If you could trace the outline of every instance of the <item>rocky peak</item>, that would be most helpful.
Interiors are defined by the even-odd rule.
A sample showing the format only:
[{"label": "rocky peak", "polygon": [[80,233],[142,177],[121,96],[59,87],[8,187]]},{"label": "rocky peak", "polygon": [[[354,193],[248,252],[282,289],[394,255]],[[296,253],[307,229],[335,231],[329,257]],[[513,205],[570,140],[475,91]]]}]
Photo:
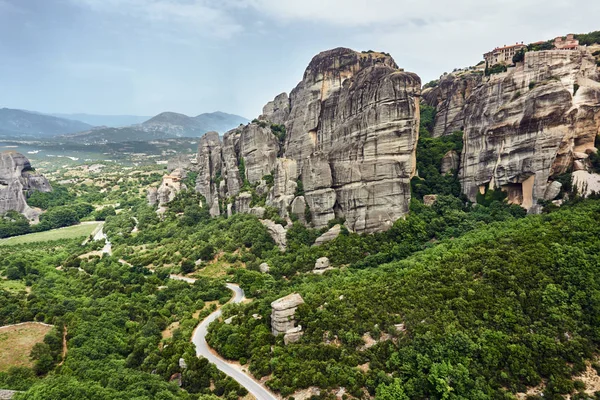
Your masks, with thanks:
[{"label": "rocky peak", "polygon": [[[267,206],[277,207],[282,217],[287,217],[291,209],[300,220],[317,228],[325,227],[335,217],[345,218],[349,229],[358,232],[372,232],[386,229],[407,212],[410,195],[409,181],[415,171],[415,154],[419,120],[420,79],[415,74],[403,72],[388,54],[371,52],[357,52],[343,47],[320,53],[310,62],[303,79],[288,97],[284,92],[264,107],[260,120],[224,134],[221,150],[221,174],[210,172],[206,162],[212,152],[204,139],[199,146],[198,164],[201,172],[196,187],[211,203],[217,197],[223,200],[237,196],[242,188],[257,185],[264,189],[262,178],[273,174],[266,201]],[[272,128],[270,124],[283,125],[286,131]],[[218,186],[209,182],[221,181]]]}]

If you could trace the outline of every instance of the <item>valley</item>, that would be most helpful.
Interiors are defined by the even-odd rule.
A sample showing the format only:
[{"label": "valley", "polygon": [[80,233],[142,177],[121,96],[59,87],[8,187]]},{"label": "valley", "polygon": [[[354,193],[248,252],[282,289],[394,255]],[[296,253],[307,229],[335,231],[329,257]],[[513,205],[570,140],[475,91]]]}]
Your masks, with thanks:
[{"label": "valley", "polygon": [[[221,113],[210,128],[183,114],[163,113],[140,124],[69,131],[43,138],[24,132],[0,140],[0,341],[11,344],[0,355],[0,389],[11,390],[14,399],[296,399],[380,399],[594,399],[600,397],[600,193],[594,190],[600,178],[600,53],[600,35],[594,33],[485,53],[486,59],[497,62],[454,71],[424,85],[417,74],[403,70],[388,53],[338,48],[315,54],[295,88],[268,101],[257,119],[223,123]],[[37,328],[10,336],[2,333],[20,326]]]}]

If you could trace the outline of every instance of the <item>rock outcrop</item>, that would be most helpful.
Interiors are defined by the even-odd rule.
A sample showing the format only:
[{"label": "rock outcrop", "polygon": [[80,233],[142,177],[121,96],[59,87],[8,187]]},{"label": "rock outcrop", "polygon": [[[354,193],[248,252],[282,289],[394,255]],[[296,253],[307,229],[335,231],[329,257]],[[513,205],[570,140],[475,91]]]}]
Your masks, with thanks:
[{"label": "rock outcrop", "polygon": [[159,205],[158,204],[158,189],[154,187],[150,187],[147,191],[147,199],[148,205],[153,206]]},{"label": "rock outcrop", "polygon": [[316,240],[314,246],[319,246],[326,243],[334,240],[340,235],[341,231],[341,225],[337,224],[334,226],[318,238]]},{"label": "rock outcrop", "polygon": [[179,192],[188,188],[186,186],[182,181],[186,176],[185,172],[180,169],[176,169],[168,175],[163,176],[161,184],[158,188],[148,188],[147,195],[148,204],[152,206],[157,205],[161,207],[174,200]]},{"label": "rock outcrop", "polygon": [[272,310],[271,317],[271,323],[272,333],[275,337],[280,334],[285,334],[289,331],[293,331],[296,333],[295,313],[298,307],[305,302],[303,299],[298,293],[294,293],[277,300],[271,303]]},{"label": "rock outcrop", "polygon": [[29,207],[26,200],[28,195],[34,191],[47,192],[51,192],[52,188],[45,177],[35,172],[31,165],[30,161],[22,154],[12,151],[0,152],[0,215],[10,211],[15,211],[25,215],[30,221],[36,221],[40,213]]},{"label": "rock outcrop", "polygon": [[325,257],[320,257],[322,258],[317,259],[315,263],[315,266],[312,272],[320,275],[324,273],[329,270],[333,269],[334,268],[330,266],[330,262],[329,258]]},{"label": "rock outcrop", "polygon": [[594,141],[600,130],[600,76],[593,57],[585,49],[580,51],[555,50],[526,53],[524,63],[506,72],[489,77],[467,98],[464,110],[464,144],[459,175],[463,192],[472,200],[487,188],[504,190],[508,192],[509,202],[516,203],[531,211],[537,211],[537,200],[544,198],[551,177],[566,172],[582,154],[594,150]]},{"label": "rock outcrop", "polygon": [[[235,197],[249,186],[258,185],[264,190],[263,177],[273,174],[266,201],[268,206],[276,207],[282,217],[288,217],[290,208],[304,222],[320,229],[335,217],[345,218],[348,229],[360,233],[385,230],[407,212],[410,195],[410,178],[415,174],[415,154],[419,122],[420,79],[414,74],[401,71],[389,55],[371,52],[361,53],[349,49],[340,48],[320,53],[312,59],[302,80],[289,96],[282,94],[266,105],[259,120],[225,134],[221,145],[214,136],[201,139],[198,157],[199,176],[196,188],[211,203],[216,196],[223,200]],[[207,162],[220,149],[221,161]],[[216,188],[215,182],[220,179],[226,183]],[[285,133],[279,128],[271,125],[285,125]],[[213,167],[221,162],[221,170]]]},{"label": "rock outcrop", "polygon": [[452,171],[457,171],[460,165],[460,160],[459,156],[457,152],[452,150],[447,152],[442,159],[440,171],[442,174],[446,174]]},{"label": "rock outcrop", "polygon": [[275,243],[282,251],[286,249],[287,245],[287,230],[280,224],[278,224],[270,220],[260,220],[261,223],[266,227],[268,232],[273,239]]},{"label": "rock outcrop", "polygon": [[[555,177],[569,170],[588,171],[588,153],[595,151],[594,141],[600,130],[600,75],[593,57],[585,47],[579,50],[555,50],[527,52],[523,62],[505,72],[486,77],[475,71],[446,75],[441,78],[437,87],[426,91],[423,96],[426,103],[437,108],[434,136],[448,135],[456,130],[464,130],[464,147],[460,157],[459,176],[463,192],[473,202],[478,194],[490,189],[507,191],[509,202],[519,204],[531,212],[539,211],[537,200],[556,198],[561,188],[552,183]],[[442,172],[447,172],[455,166],[456,158],[448,153],[443,161]]]},{"label": "rock outcrop", "polygon": [[437,86],[423,94],[423,99],[427,104],[436,108],[436,114],[433,132],[433,137],[438,137],[450,134],[455,131],[461,131],[464,129],[465,109],[466,101],[471,95],[477,86],[482,82],[483,76],[481,72],[477,71],[465,71],[455,74],[447,74],[441,77]]},{"label": "rock outcrop", "polygon": [[263,108],[263,113],[260,118],[262,120],[267,120],[273,123],[273,124],[284,125],[288,118],[290,110],[290,101],[287,93],[281,93],[280,95],[276,96],[274,100],[268,103]]}]

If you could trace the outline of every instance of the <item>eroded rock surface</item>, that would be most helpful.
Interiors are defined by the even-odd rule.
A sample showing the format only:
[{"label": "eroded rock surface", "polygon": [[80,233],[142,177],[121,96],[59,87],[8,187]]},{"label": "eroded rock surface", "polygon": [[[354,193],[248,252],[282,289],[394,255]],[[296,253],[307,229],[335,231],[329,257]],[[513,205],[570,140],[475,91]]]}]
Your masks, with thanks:
[{"label": "eroded rock surface", "polygon": [[304,301],[300,294],[294,293],[277,300],[271,303],[272,310],[271,317],[272,334],[276,336],[280,334],[284,334],[291,330],[295,331],[296,326],[295,315],[296,310]]},{"label": "eroded rock surface", "polygon": [[[385,230],[408,211],[410,196],[410,178],[415,174],[415,154],[419,122],[420,79],[414,74],[401,71],[390,56],[382,53],[362,53],[339,47],[315,56],[306,70],[303,79],[288,97],[284,92],[264,107],[260,120],[227,133],[221,146],[221,170],[207,166],[213,150],[219,145],[207,146],[208,139],[203,139],[199,147],[197,191],[212,201],[217,195],[221,200],[237,196],[244,185],[258,185],[264,191],[263,177],[273,174],[273,182],[268,190],[267,205],[277,208],[282,217],[287,217],[293,203],[293,213],[299,216],[303,204],[311,218],[300,218],[316,228],[323,228],[334,217],[344,217],[349,230],[360,232],[372,232]],[[285,125],[285,135],[271,130],[271,124]],[[211,182],[221,179],[226,183],[218,188]]]},{"label": "eroded rock surface", "polygon": [[336,239],[339,235],[341,232],[341,225],[337,224],[334,226],[318,238],[316,240],[314,246],[318,246]]},{"label": "eroded rock surface", "polygon": [[507,190],[511,202],[519,204],[531,211],[535,211],[538,198],[543,200],[551,177],[565,172],[572,167],[575,161],[594,148],[594,141],[600,129],[600,76],[593,57],[585,50],[578,51],[553,50],[526,53],[524,64],[501,74],[493,75],[476,88],[466,102],[465,111],[464,149],[461,158],[460,178],[463,191],[471,200],[475,200],[477,193],[487,188]]},{"label": "eroded rock surface", "polygon": [[447,74],[441,77],[437,86],[431,90],[424,92],[423,99],[427,104],[436,108],[436,114],[433,132],[433,137],[438,137],[451,134],[455,131],[461,131],[464,129],[465,109],[466,101],[471,95],[475,89],[482,81],[483,75],[479,72],[471,71],[455,74]]},{"label": "eroded rock surface", "polygon": [[157,205],[161,207],[174,200],[178,193],[187,189],[186,185],[181,181],[186,177],[186,173],[180,169],[176,169],[168,175],[163,176],[162,182],[158,189],[154,188],[148,189],[147,197],[149,205]]},{"label": "eroded rock surface", "polygon": [[23,214],[30,220],[35,221],[40,213],[29,207],[26,200],[29,193],[36,191],[45,192],[51,192],[52,188],[45,177],[35,172],[31,165],[30,161],[22,154],[12,151],[0,152],[0,214],[4,214],[8,211],[15,211]]}]

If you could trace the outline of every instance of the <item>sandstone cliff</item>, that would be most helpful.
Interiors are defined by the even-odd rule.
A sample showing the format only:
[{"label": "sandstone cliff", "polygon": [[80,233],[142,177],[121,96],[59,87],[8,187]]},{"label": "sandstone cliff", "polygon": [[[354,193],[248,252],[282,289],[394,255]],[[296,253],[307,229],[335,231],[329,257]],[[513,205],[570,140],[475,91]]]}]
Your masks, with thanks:
[{"label": "sandstone cliff", "polygon": [[30,220],[37,220],[39,213],[29,207],[26,201],[27,195],[33,191],[49,192],[53,190],[45,177],[35,172],[32,167],[29,160],[22,154],[12,151],[0,152],[0,215],[9,211],[16,211],[23,214]]},{"label": "sandstone cliff", "polygon": [[433,132],[433,136],[437,137],[450,134],[455,131],[462,131],[464,128],[464,113],[466,101],[471,95],[476,87],[482,82],[483,74],[477,71],[468,71],[455,74],[448,74],[441,77],[439,83],[435,88],[423,92],[423,99],[427,104],[436,108],[436,114]]},{"label": "sandstone cliff", "polygon": [[550,185],[555,177],[570,170],[586,170],[587,156],[596,150],[593,143],[600,130],[600,74],[590,53],[585,48],[577,51],[553,50],[526,53],[524,62],[506,72],[485,77],[474,73],[451,74],[443,77],[437,87],[425,93],[424,100],[437,108],[434,136],[446,135],[457,129],[464,129],[464,148],[461,158],[459,174],[463,192],[474,202],[478,192],[484,192],[486,188],[506,190],[510,202],[519,204],[533,213],[538,210],[537,199],[552,200],[557,193]]},{"label": "sandstone cliff", "polygon": [[[338,217],[345,218],[347,227],[355,232],[372,232],[386,229],[407,212],[410,195],[409,181],[415,172],[415,154],[419,122],[420,79],[414,74],[401,71],[390,56],[380,53],[359,53],[348,49],[340,48],[321,53],[311,60],[302,80],[289,96],[281,94],[265,106],[259,121],[226,133],[221,144],[214,135],[201,138],[198,156],[199,175],[196,188],[207,200],[209,207],[236,196],[243,190],[254,191],[259,196],[266,193],[266,205],[277,208],[282,217],[287,217],[290,210],[302,220],[318,228],[326,226],[329,220]],[[214,207],[214,216],[225,207]],[[272,184],[261,179],[272,176]]]},{"label": "sandstone cliff", "polygon": [[466,102],[465,111],[464,151],[461,158],[460,177],[463,191],[472,201],[486,184],[491,188],[502,188],[508,192],[510,201],[520,204],[528,210],[535,211],[537,199],[543,199],[551,178],[572,168],[577,160],[584,160],[590,152],[595,152],[594,141],[600,130],[600,76],[593,57],[586,50],[578,51],[552,50],[526,53],[524,64],[501,74],[493,75],[475,90]]}]

